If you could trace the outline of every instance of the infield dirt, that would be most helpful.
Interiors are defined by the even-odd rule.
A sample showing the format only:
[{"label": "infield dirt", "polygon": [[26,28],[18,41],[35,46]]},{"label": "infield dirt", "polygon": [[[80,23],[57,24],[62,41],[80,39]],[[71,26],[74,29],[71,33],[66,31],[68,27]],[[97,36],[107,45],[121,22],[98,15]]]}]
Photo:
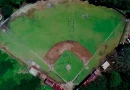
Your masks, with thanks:
[{"label": "infield dirt", "polygon": [[64,41],[57,43],[53,46],[51,48],[47,53],[44,58],[45,61],[50,65],[54,65],[55,63],[65,50],[69,50],[75,54],[76,56],[80,58],[80,60],[82,60],[85,65],[90,59],[92,55],[91,54],[86,48],[79,43],[75,41],[67,40],[68,41]]}]

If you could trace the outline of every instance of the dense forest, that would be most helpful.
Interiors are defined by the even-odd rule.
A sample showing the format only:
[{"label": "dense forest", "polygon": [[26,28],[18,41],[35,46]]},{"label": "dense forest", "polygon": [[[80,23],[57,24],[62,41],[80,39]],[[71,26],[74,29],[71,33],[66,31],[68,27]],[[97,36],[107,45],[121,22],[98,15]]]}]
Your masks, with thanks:
[{"label": "dense forest", "polygon": [[112,64],[112,65],[109,69],[109,71],[105,72],[103,72],[101,77],[99,77],[96,81],[92,82],[89,84],[81,88],[83,89],[80,90],[130,90],[130,45],[119,45],[116,49],[116,51],[112,53],[107,56],[107,59],[112,62],[114,61],[116,63]]},{"label": "dense forest", "polygon": [[124,15],[125,13],[127,17],[130,18],[130,0],[88,0],[89,2],[90,3],[95,5],[99,5],[106,6],[110,8],[113,8],[117,10],[118,9],[122,11],[123,11]]},{"label": "dense forest", "polygon": [[22,64],[20,64],[20,62],[15,59],[12,58],[5,53],[1,51],[0,52],[0,90],[45,90],[43,89],[44,87],[45,86],[41,86],[41,82],[39,78],[37,77],[32,76],[32,75],[25,71],[26,66]]},{"label": "dense forest", "polygon": [[4,17],[5,18],[9,17],[13,12],[14,9],[18,9],[23,3],[34,3],[39,0],[0,0],[0,8],[2,13]]}]

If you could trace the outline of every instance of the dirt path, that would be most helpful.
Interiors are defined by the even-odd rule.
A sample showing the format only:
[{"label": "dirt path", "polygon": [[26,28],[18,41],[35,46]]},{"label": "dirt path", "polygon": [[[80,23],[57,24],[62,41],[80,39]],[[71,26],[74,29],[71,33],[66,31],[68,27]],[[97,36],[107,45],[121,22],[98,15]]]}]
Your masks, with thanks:
[{"label": "dirt path", "polygon": [[49,65],[53,65],[55,63],[65,50],[68,50],[72,52],[82,60],[84,64],[86,64],[92,56],[90,52],[84,47],[82,45],[75,41],[62,41],[64,42],[60,42],[54,45],[47,53],[44,58],[44,59]]}]

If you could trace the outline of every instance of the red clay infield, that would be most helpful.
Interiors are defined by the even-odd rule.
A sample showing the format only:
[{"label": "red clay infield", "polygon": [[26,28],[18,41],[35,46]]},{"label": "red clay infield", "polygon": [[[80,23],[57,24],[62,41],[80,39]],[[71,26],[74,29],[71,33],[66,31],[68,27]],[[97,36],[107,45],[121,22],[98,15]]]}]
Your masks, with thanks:
[{"label": "red clay infield", "polygon": [[46,62],[50,65],[53,65],[55,63],[65,50],[68,50],[72,52],[83,61],[84,64],[88,62],[92,56],[90,52],[83,46],[79,43],[75,41],[74,41],[66,40],[68,41],[63,41],[58,43],[51,47],[51,48],[47,53],[44,58],[45,62]]}]

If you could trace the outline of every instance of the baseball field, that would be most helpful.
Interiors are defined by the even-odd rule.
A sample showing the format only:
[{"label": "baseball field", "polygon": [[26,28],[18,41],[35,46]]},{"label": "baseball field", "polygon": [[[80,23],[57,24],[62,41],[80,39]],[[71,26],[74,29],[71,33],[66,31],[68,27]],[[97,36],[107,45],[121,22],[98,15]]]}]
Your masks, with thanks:
[{"label": "baseball field", "polygon": [[[51,7],[46,7],[41,11],[36,11],[30,15],[26,15],[18,18],[10,22],[9,27],[9,29],[5,32],[1,31],[0,34],[0,46],[5,46],[9,52],[13,54],[13,55],[26,62],[31,61],[33,61],[40,65],[40,68],[44,71],[48,73],[48,75],[54,79],[59,82],[62,82],[62,80],[66,82],[71,82],[71,81],[77,84],[82,81],[84,77],[85,77],[95,68],[99,65],[100,60],[114,48],[118,43],[120,39],[125,24],[124,19],[124,17],[114,10],[103,7],[95,6],[89,4],[85,2],[83,3],[70,3],[58,4]],[[58,77],[60,76],[61,78]]]}]

